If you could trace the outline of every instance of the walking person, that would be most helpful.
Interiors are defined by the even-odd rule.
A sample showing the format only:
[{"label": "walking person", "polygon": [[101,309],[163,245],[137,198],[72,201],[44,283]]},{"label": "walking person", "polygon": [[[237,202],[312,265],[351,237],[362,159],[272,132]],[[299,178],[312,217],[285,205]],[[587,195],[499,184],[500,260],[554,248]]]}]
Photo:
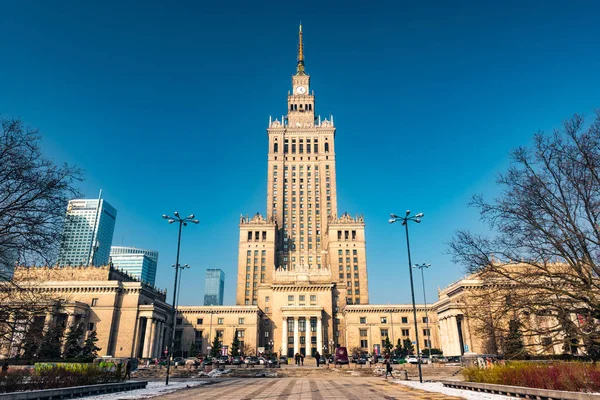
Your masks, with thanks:
[{"label": "walking person", "polygon": [[319,367],[320,361],[320,355],[318,351],[316,351],[315,354],[316,362],[316,366]]},{"label": "walking person", "polygon": [[130,380],[131,378],[131,363],[129,360],[126,364],[125,378],[126,380]]},{"label": "walking person", "polygon": [[303,365],[304,361],[304,356],[301,352],[300,357],[301,364],[303,367],[304,363]]},{"label": "walking person", "polygon": [[294,357],[295,359],[295,365],[298,366],[300,365],[300,360],[299,353],[296,353]]},{"label": "walking person", "polygon": [[388,372],[390,376],[391,377],[393,378],[392,371],[392,367],[389,358],[387,358],[385,362],[385,367],[386,371],[385,378],[387,381]]}]

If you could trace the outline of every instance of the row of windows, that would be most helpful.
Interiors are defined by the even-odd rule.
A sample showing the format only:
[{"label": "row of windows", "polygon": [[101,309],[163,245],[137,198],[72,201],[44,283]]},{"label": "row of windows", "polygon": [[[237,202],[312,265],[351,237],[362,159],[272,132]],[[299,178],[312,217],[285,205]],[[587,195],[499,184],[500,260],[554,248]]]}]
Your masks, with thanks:
[{"label": "row of windows", "polygon": [[[254,234],[254,239],[256,241],[258,241],[261,235],[261,231],[254,231],[254,233],[253,235],[253,231],[248,231],[247,240],[249,241],[253,240],[252,239]],[[267,239],[267,233],[266,231],[262,231],[262,239],[263,241]]]},{"label": "row of windows", "polygon": [[[360,324],[366,324],[367,322],[367,317],[360,317]],[[380,323],[388,323],[388,317],[380,317]],[[401,323],[406,324],[408,323],[408,317],[401,317]],[[426,317],[422,317],[422,323],[428,323],[428,318]]]},{"label": "row of windows", "polygon": [[[319,153],[319,149],[318,142],[315,140],[312,147],[307,141],[305,148],[303,143],[296,144],[294,138],[291,145],[291,154],[304,154],[306,149],[306,154],[311,154],[311,148],[313,151],[313,153]],[[284,145],[284,154],[288,154],[290,149],[289,146],[288,139],[286,139]],[[279,153],[279,145],[276,141],[273,145],[273,153]],[[325,141],[324,146],[324,152],[327,153],[330,151],[329,143]]]},{"label": "row of windows", "polygon": [[[217,318],[217,325],[223,325],[224,323],[224,318],[218,317]],[[202,318],[197,318],[196,324],[199,325],[203,325],[204,321],[204,319]],[[238,318],[238,325],[244,325],[245,323],[245,318]],[[182,323],[182,318],[177,318],[177,325],[181,325]]]}]

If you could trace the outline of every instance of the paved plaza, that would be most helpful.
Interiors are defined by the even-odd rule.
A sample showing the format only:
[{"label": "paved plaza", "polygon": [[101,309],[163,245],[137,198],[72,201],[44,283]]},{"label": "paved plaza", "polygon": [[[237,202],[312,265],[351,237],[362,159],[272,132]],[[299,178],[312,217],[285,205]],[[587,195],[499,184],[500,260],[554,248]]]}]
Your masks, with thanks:
[{"label": "paved plaza", "polygon": [[409,388],[402,385],[389,383],[382,378],[311,378],[279,378],[275,379],[263,378],[226,378],[217,383],[183,390],[153,398],[157,399],[179,399],[196,400],[203,399],[244,400],[260,399],[281,400],[364,400],[371,399],[375,400],[408,399],[456,400],[460,398]]}]

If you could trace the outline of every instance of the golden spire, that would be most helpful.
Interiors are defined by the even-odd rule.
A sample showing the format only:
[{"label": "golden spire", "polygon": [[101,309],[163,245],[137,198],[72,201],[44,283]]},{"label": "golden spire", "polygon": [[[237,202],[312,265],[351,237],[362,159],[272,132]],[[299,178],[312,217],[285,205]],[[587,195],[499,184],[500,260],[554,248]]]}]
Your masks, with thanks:
[{"label": "golden spire", "polygon": [[303,44],[302,29],[302,25],[300,22],[299,31],[299,41],[298,50],[297,69],[297,73],[303,75],[304,73],[304,63]]}]

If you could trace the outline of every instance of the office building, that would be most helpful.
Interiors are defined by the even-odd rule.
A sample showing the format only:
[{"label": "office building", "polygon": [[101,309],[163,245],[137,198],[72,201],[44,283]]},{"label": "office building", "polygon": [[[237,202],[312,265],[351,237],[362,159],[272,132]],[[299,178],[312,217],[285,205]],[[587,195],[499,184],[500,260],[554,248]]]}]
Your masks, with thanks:
[{"label": "office building", "polygon": [[204,305],[207,306],[223,305],[224,281],[225,274],[222,270],[218,269],[207,269],[206,273],[205,282],[205,286]]},{"label": "office building", "polygon": [[158,259],[158,252],[153,250],[137,249],[139,248],[120,246],[111,246],[110,258],[111,262],[114,267],[125,272],[150,285],[155,285],[156,272]]},{"label": "office building", "polygon": [[69,265],[91,265],[95,266],[108,265],[116,218],[117,210],[103,199],[78,199],[69,201],[65,221],[58,259],[58,265],[62,266]]}]

